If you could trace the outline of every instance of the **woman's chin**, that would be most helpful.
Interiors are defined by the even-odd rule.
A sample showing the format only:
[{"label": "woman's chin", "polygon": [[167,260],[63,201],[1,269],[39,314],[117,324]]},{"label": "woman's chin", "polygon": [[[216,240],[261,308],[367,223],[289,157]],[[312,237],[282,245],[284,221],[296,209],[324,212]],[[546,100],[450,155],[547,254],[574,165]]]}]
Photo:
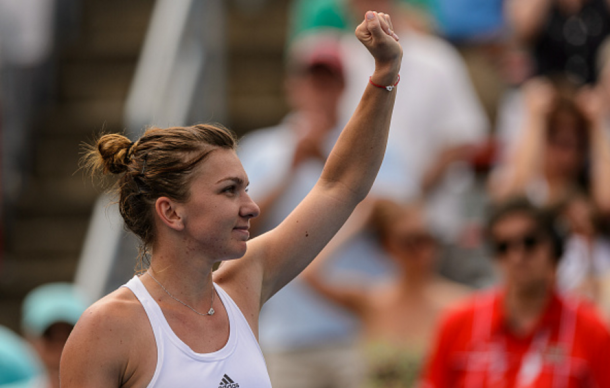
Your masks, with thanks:
[{"label": "woman's chin", "polygon": [[243,257],[246,253],[247,249],[247,245],[246,241],[244,241],[238,245],[240,246],[238,247],[224,258],[223,261],[227,261],[239,259]]}]

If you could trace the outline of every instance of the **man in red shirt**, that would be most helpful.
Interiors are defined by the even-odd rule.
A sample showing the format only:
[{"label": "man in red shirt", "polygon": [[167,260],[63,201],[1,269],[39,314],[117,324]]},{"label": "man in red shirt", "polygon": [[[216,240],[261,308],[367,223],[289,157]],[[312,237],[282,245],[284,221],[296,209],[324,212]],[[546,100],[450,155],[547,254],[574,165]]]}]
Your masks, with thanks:
[{"label": "man in red shirt", "polygon": [[422,387],[431,388],[535,387],[539,388],[610,387],[610,334],[591,306],[557,294],[555,290],[555,270],[562,253],[562,241],[555,228],[551,217],[524,201],[516,200],[500,206],[491,218],[489,226],[489,238],[504,281],[498,290],[479,293],[471,300],[448,314],[443,321],[423,378]]}]

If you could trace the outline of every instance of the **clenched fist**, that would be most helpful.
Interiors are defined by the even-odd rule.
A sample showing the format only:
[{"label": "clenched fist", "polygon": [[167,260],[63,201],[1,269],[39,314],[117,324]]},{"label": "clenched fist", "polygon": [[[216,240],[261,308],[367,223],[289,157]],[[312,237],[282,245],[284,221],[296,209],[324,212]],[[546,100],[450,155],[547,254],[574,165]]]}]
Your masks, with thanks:
[{"label": "clenched fist", "polygon": [[376,83],[383,85],[387,85],[395,83],[399,72],[402,58],[402,48],[398,42],[398,37],[394,32],[390,16],[384,13],[379,13],[372,11],[368,11],[365,16],[361,24],[356,28],[355,35],[369,51],[375,60],[375,65],[376,69],[373,78]]}]

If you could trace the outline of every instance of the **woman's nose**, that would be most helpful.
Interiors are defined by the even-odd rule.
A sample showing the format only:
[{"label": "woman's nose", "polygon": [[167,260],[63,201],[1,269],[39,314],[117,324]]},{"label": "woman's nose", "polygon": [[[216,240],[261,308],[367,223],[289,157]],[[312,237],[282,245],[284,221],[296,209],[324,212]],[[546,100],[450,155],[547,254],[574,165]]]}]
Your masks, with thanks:
[{"label": "woman's nose", "polygon": [[256,217],[260,214],[260,209],[258,205],[252,200],[250,196],[246,193],[245,196],[246,201],[243,207],[242,208],[242,216],[248,218],[248,219]]}]

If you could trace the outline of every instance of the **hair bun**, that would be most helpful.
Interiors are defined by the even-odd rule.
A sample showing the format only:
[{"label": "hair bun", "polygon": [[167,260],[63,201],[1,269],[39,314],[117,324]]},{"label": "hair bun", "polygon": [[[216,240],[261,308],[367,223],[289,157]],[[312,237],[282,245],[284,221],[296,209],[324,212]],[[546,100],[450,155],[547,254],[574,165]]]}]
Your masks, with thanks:
[{"label": "hair bun", "polygon": [[113,174],[118,174],[126,171],[129,161],[129,154],[133,144],[127,137],[117,134],[107,134],[100,138],[97,143],[97,149],[101,158],[101,162],[104,172],[109,172]]}]

